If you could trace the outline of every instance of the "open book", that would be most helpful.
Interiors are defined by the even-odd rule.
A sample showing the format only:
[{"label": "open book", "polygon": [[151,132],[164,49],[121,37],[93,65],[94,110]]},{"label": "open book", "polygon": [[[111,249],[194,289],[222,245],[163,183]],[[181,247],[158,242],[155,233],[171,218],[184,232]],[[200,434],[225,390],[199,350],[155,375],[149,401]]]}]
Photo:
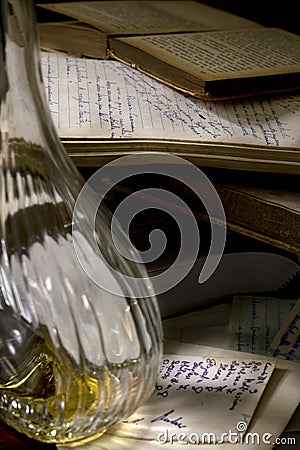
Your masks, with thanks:
[{"label": "open book", "polygon": [[242,97],[273,92],[300,90],[300,37],[279,29],[257,28],[207,32],[174,34],[111,39],[110,50],[112,56],[135,67],[144,72],[184,92],[206,100]]},{"label": "open book", "polygon": [[42,56],[42,67],[49,106],[59,135],[64,145],[78,166],[99,166],[119,156],[130,154],[149,153],[170,153],[187,159],[202,166],[294,174],[300,174],[300,130],[299,126],[300,110],[300,95],[294,95],[244,100],[208,102],[185,95],[117,61],[76,58],[45,52]]},{"label": "open book", "polygon": [[[44,8],[62,14],[57,16],[60,20],[56,22],[40,22],[38,26],[41,48],[65,52],[72,55],[80,54],[83,56],[104,58],[108,57],[109,43],[109,38],[116,36],[129,36],[167,33],[190,32],[220,29],[227,29],[260,27],[254,22],[231,14],[193,1],[172,1],[118,1],[84,2],[52,3],[38,5]],[[70,18],[74,20],[66,20]]]},{"label": "open book", "polygon": [[[263,27],[252,21],[191,1],[102,1],[100,2],[71,2],[39,5],[93,26],[102,32],[102,39],[98,38],[102,51],[106,42],[107,49],[102,56],[116,58],[178,89],[202,99],[218,99],[252,95],[270,92],[300,90],[300,37],[282,30]],[[54,49],[62,49],[64,44],[57,41],[58,36],[55,30],[60,24],[53,25],[53,32],[50,25],[40,24],[41,46],[49,49],[52,35]],[[79,28],[73,29],[74,37],[74,54],[79,50],[74,31],[81,32]],[[87,52],[83,45],[82,54]],[[70,51],[69,43],[66,50]]]}]

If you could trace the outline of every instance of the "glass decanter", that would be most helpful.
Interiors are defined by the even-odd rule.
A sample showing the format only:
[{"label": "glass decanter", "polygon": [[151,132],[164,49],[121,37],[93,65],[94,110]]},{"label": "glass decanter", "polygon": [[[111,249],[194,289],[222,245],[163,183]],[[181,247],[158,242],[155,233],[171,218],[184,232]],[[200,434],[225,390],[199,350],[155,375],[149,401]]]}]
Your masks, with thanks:
[{"label": "glass decanter", "polygon": [[[118,295],[108,292],[93,282],[80,265],[74,247],[72,225],[74,205],[84,183],[83,179],[60,143],[50,117],[41,75],[33,5],[29,0],[1,0],[0,111],[1,163],[0,231],[1,235],[0,260],[2,294],[0,304],[0,418],[19,431],[40,441],[56,443],[66,443],[91,439],[101,435],[107,428],[131,414],[151,393],[154,387],[160,361],[162,343],[160,315],[156,299],[143,265],[134,263],[122,257],[116,250],[111,237],[109,211],[101,207],[95,226],[89,220],[89,215],[81,211],[82,222],[76,229],[81,253],[95,251],[87,231],[94,227],[98,245],[104,258],[99,268],[105,277],[111,277],[124,295]],[[129,245],[121,229],[116,232],[121,248]],[[126,281],[110,274],[110,266],[127,275]],[[135,277],[145,278],[145,283],[135,287]],[[85,205],[93,204],[92,193],[85,198]],[[136,298],[131,294],[139,289]]]}]

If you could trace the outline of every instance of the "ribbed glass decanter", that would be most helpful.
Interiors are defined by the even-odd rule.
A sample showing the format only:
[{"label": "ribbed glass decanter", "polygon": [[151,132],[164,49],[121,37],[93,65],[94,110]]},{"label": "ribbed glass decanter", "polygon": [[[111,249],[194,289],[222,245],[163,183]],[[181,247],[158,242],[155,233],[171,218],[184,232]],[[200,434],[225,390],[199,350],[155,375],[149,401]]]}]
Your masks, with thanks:
[{"label": "ribbed glass decanter", "polygon": [[[54,128],[47,105],[40,69],[39,52],[36,39],[34,9],[30,0],[1,0],[0,108],[0,165],[1,183],[0,202],[1,232],[0,261],[1,274],[0,281],[3,295],[0,299],[0,418],[19,431],[44,442],[63,443],[85,440],[101,435],[108,427],[132,413],[151,393],[155,384],[161,353],[161,325],[159,311],[149,280],[138,287],[130,284],[130,276],[147,279],[143,266],[122,258],[113,245],[110,230],[110,214],[102,207],[96,221],[97,241],[105,260],[99,267],[105,277],[110,277],[125,294],[120,296],[107,292],[92,281],[81,268],[73,246],[72,223],[74,206],[84,181],[61,145]],[[80,251],[84,258],[85,247],[92,252],[87,231],[92,227],[82,210],[82,225],[77,226],[78,242],[83,244]],[[110,274],[110,265],[129,276],[125,281]],[[120,229],[117,235],[123,247],[129,245]],[[139,289],[138,296],[127,295]]]}]

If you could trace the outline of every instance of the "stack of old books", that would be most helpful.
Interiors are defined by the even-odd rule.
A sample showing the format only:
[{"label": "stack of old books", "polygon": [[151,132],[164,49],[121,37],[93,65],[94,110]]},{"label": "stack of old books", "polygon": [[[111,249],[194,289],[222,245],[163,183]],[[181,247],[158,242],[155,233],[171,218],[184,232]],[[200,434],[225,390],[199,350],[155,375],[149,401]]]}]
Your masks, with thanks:
[{"label": "stack of old books", "polygon": [[[300,37],[278,29],[266,28],[256,23],[195,2],[187,1],[102,1],[46,4],[40,5],[61,14],[58,22],[40,23],[41,48],[60,52],[43,54],[43,67],[50,108],[60,136],[66,148],[78,166],[98,167],[122,155],[146,153],[150,154],[165,153],[180,156],[203,168],[234,169],[228,176],[217,171],[215,184],[225,209],[228,226],[296,253],[300,253],[299,198],[296,177],[300,172],[299,144],[300,140],[299,120],[300,98],[296,92],[300,85]],[[87,49],[99,46],[98,59],[86,58],[71,59],[69,55],[91,56]]]}]

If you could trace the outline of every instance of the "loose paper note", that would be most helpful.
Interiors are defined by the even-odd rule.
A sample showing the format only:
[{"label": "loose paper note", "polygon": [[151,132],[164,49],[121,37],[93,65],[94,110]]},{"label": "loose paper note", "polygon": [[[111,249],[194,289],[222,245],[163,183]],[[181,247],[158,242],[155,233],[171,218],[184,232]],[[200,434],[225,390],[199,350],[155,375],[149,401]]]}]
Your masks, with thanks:
[{"label": "loose paper note", "polygon": [[232,308],[232,315],[230,323],[230,327],[232,332],[232,348],[241,351],[259,354],[266,354],[269,347],[276,334],[287,317],[292,308],[295,306],[296,300],[281,299],[264,297],[236,296],[235,295]]},{"label": "loose paper note", "polygon": [[[282,360],[277,360],[275,369],[258,404],[246,433],[243,437],[244,440],[249,434],[250,438],[249,443],[238,443],[234,445],[230,443],[216,444],[217,445],[205,444],[201,445],[201,450],[244,450],[272,450],[275,440],[282,433],[298,403],[299,399],[300,365]],[[174,440],[164,445],[158,442],[157,436],[153,439],[149,440],[142,435],[136,439],[130,432],[128,437],[116,436],[118,426],[109,430],[105,435],[94,441],[77,447],[81,450],[140,450],[148,449],[159,450],[163,448],[171,450],[178,450],[183,449],[183,443]],[[216,355],[218,360],[237,361],[237,360],[252,361],[254,357],[250,354],[199,345],[184,344],[176,341],[165,341],[165,356],[179,354],[176,359],[194,360],[195,355]],[[199,437],[202,429],[213,422],[221,416],[223,409],[214,411],[213,415],[200,418],[198,409],[205,414],[205,407],[201,405],[199,401],[195,401],[189,408],[190,415],[195,414],[199,416],[197,427]],[[266,357],[257,355],[254,359],[266,363]],[[188,442],[184,448],[195,449],[195,443]],[[137,431],[142,425],[142,421],[132,425]],[[153,400],[153,396],[144,407],[138,409],[138,413]],[[120,428],[129,427],[130,425],[122,424]],[[164,430],[171,426],[166,422]],[[65,449],[65,446],[58,446],[58,449]],[[251,436],[254,436],[254,441],[252,442]],[[199,360],[199,356],[195,357]],[[266,439],[263,441],[264,435]]]},{"label": "loose paper note", "polygon": [[205,433],[212,433],[215,443],[223,443],[227,441],[229,432],[244,432],[237,425],[241,423],[248,425],[258,404],[274,368],[274,359],[266,360],[204,357],[198,356],[181,356],[165,353],[162,363],[155,391],[149,401],[119,427],[110,431],[116,435],[127,437],[166,441],[170,433],[174,434],[174,440],[182,432],[189,435],[195,433],[199,436]]},{"label": "loose paper note", "polygon": [[270,346],[268,353],[276,357],[283,358],[289,360],[296,361],[300,362],[300,301],[299,299],[289,314],[286,320],[281,327]]},{"label": "loose paper note", "polygon": [[165,139],[195,141],[239,143],[290,147],[294,148],[299,138],[299,120],[300,96],[289,96],[272,99],[244,100],[221,102],[205,102],[183,94],[117,61],[97,60],[67,57],[52,53],[42,52],[42,69],[49,107],[60,137],[67,138],[83,137],[107,139],[113,138],[132,139]]},{"label": "loose paper note", "polygon": [[[247,432],[260,436],[260,440],[251,445],[245,444],[229,445],[230,450],[234,449],[239,450],[243,449],[268,450],[272,449],[276,438],[280,436],[284,429],[287,425],[300,400],[300,393],[299,389],[300,379],[300,365],[293,362],[280,359],[276,359],[276,366],[256,409],[249,426]],[[251,358],[251,354],[242,352],[199,345],[188,344],[170,340],[165,342],[165,352],[182,354],[187,355],[204,354],[222,358],[240,358],[247,359]],[[265,432],[271,435],[271,443],[261,441]],[[261,355],[255,355],[255,359],[264,361],[266,357]],[[213,446],[208,450],[219,450],[218,446]],[[227,444],[223,444],[219,446],[225,450]]]}]

